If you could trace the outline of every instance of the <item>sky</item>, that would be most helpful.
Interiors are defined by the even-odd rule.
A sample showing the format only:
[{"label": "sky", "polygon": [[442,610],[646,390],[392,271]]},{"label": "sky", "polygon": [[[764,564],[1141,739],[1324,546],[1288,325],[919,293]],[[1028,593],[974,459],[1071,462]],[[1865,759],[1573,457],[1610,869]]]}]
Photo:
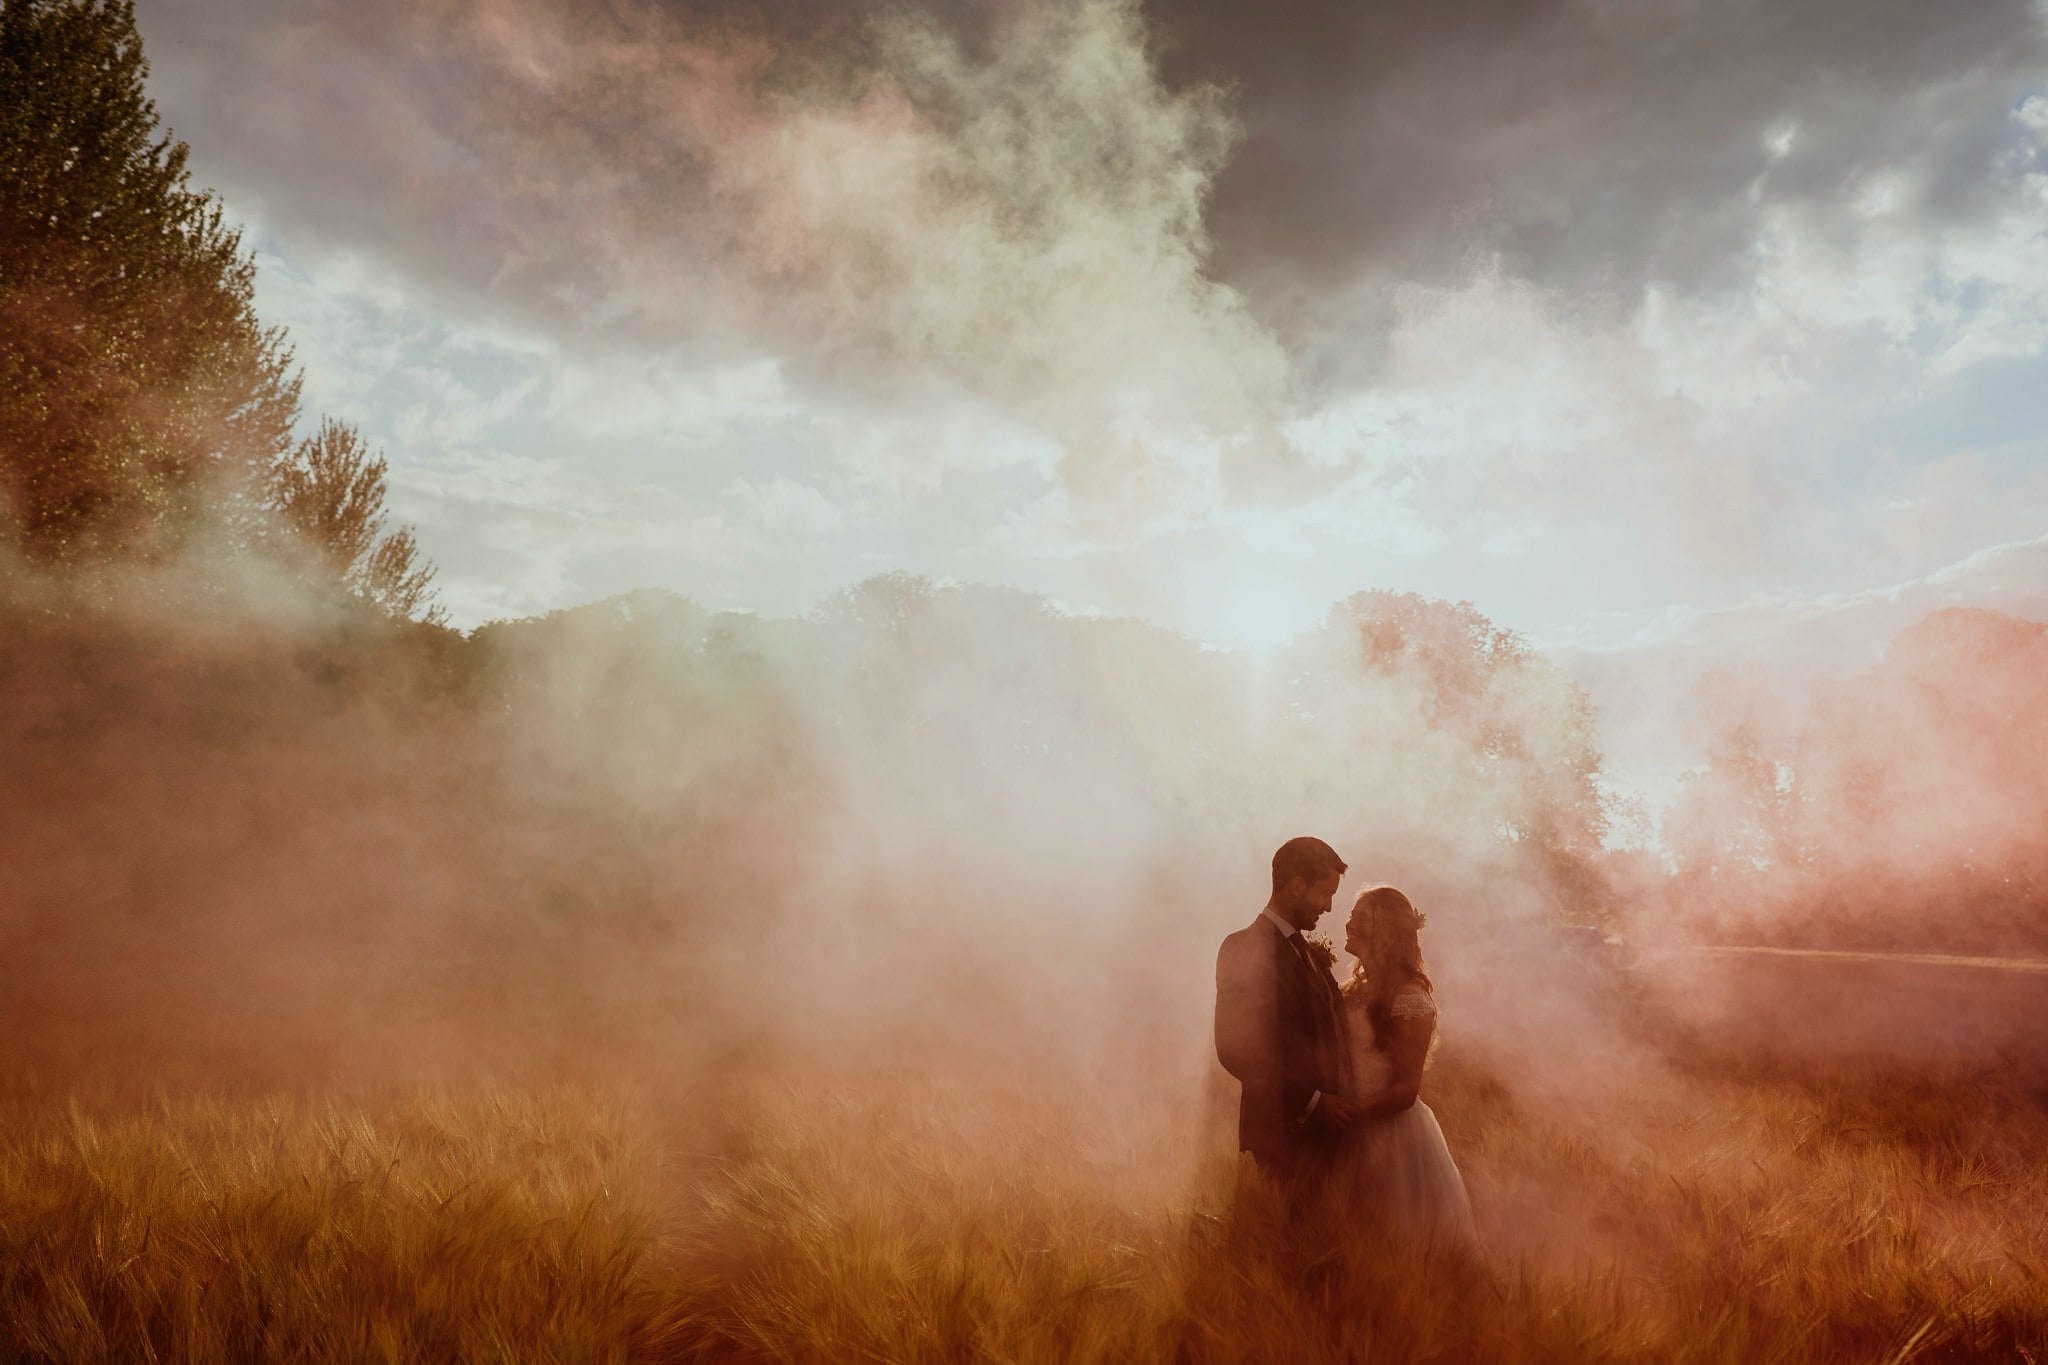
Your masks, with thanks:
[{"label": "sky", "polygon": [[1315,623],[1334,600],[1373,587],[1466,601],[1549,650],[1643,661],[1635,687],[1706,658],[1878,639],[1930,605],[1974,603],[2048,618],[2048,3],[1902,0],[1529,0],[1428,4],[956,0],[883,6],[671,0],[144,0],[139,10],[158,108],[255,249],[261,315],[287,329],[305,371],[306,416],[348,419],[390,458],[392,511],[415,526],[456,624],[535,613],[652,586],[716,607],[787,615],[884,570],[1029,589],[1073,609],[1139,616],[1223,647],[1266,648]]}]

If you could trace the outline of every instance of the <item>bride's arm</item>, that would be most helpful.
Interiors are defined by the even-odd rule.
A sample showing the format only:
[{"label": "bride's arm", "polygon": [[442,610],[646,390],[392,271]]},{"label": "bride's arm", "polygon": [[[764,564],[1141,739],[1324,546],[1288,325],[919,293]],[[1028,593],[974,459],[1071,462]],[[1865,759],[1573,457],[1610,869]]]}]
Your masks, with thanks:
[{"label": "bride's arm", "polygon": [[1364,1117],[1373,1118],[1399,1113],[1411,1108],[1418,1100],[1420,1083],[1436,1021],[1433,1008],[1428,1014],[1404,1015],[1397,1011],[1392,1021],[1392,1035],[1385,1050],[1390,1063],[1390,1074],[1386,1088],[1374,1095],[1367,1103]]}]

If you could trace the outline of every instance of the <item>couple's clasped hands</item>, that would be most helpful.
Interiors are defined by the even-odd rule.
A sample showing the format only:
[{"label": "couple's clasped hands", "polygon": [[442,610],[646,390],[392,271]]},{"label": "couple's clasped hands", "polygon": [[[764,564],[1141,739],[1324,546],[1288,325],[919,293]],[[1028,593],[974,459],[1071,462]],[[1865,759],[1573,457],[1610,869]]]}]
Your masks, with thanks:
[{"label": "couple's clasped hands", "polygon": [[1368,1107],[1364,1102],[1325,1092],[1316,1105],[1311,1120],[1318,1120],[1326,1126],[1341,1130],[1365,1116]]}]

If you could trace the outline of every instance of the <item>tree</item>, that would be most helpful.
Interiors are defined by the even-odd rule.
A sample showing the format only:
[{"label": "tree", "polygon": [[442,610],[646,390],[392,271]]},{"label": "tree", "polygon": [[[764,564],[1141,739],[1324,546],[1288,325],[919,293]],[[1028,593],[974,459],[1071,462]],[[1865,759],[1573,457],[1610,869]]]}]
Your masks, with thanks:
[{"label": "tree", "polygon": [[367,448],[355,427],[325,418],[316,433],[302,441],[274,470],[270,483],[270,503],[286,529],[321,568],[326,579],[395,616],[441,625],[446,614],[432,597],[433,564],[421,559],[411,529],[383,532],[387,460]]},{"label": "tree", "polygon": [[2048,666],[2048,625],[1981,609],[1944,609],[1895,635],[1879,664],[1865,671],[1821,681],[1797,709],[1721,675],[1700,688],[1709,760],[1663,818],[1664,838],[1681,874],[1672,885],[1675,912],[1722,935],[1839,947],[2038,953],[2048,941],[2048,843],[2039,814],[2048,802],[2048,707],[2042,706],[2040,680]]},{"label": "tree", "polygon": [[1282,785],[1262,798],[1277,809],[1296,809],[1351,838],[1369,837],[1410,850],[1418,860],[1488,867],[1540,891],[1552,914],[1578,920],[1605,914],[1604,845],[1608,822],[1594,712],[1587,694],[1517,634],[1496,625],[1470,605],[1388,592],[1365,592],[1334,605],[1323,628],[1303,638],[1281,656],[1277,692],[1259,708],[1269,714],[1267,747],[1280,746]]},{"label": "tree", "polygon": [[1683,873],[1695,881],[1706,879],[1754,891],[1760,877],[1791,872],[1799,866],[1797,823],[1800,796],[1785,765],[1775,755],[1775,742],[1767,741],[1757,717],[1744,713],[1711,733],[1706,767],[1683,778],[1682,794],[1667,816],[1667,839]]},{"label": "tree", "polygon": [[247,532],[265,479],[290,442],[300,387],[281,331],[263,328],[253,311],[253,263],[211,196],[188,187],[186,145],[158,132],[158,116],[142,87],[147,70],[130,0],[5,0],[0,5],[0,329],[0,530],[38,561],[71,564],[175,549],[204,518]]}]

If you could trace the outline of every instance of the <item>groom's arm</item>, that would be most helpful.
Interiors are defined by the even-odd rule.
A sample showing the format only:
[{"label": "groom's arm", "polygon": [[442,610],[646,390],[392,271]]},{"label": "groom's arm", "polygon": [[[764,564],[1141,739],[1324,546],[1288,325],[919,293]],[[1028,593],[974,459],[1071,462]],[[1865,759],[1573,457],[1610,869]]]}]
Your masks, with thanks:
[{"label": "groom's arm", "polygon": [[1309,1116],[1321,1102],[1325,1079],[1317,1074],[1311,1059],[1283,1046],[1278,1029],[1278,964],[1256,939],[1232,937],[1224,942],[1218,958],[1215,1035],[1218,1058],[1227,1071],[1248,1087],[1277,1087],[1286,1117],[1299,1122]]},{"label": "groom's arm", "polygon": [[1255,945],[1235,936],[1224,940],[1217,959],[1216,976],[1215,1042],[1219,1061],[1232,1076],[1247,1084],[1268,1078],[1277,1046],[1277,1019],[1275,990],[1268,964],[1260,961]]}]

